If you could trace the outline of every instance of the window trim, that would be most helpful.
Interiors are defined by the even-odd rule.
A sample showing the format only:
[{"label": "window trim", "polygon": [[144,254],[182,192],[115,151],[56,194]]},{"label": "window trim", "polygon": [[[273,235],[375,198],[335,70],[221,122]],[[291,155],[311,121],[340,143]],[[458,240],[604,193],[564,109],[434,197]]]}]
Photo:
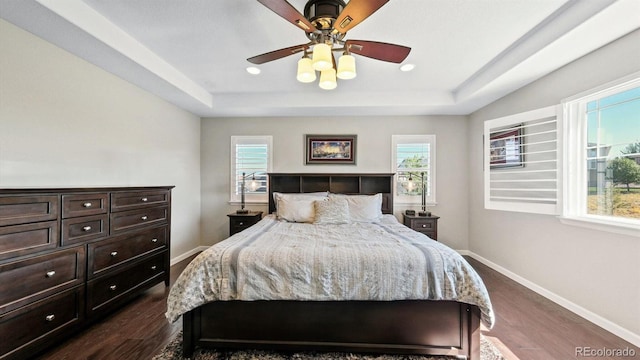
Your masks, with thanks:
[{"label": "window trim", "polygon": [[587,199],[583,191],[587,185],[586,180],[587,165],[585,161],[587,156],[585,147],[587,132],[586,114],[584,110],[588,102],[635,87],[640,86],[640,71],[624,77],[580,93],[562,100],[564,122],[563,129],[563,163],[568,165],[563,167],[563,185],[562,192],[563,200],[562,215],[558,218],[564,224],[633,236],[640,237],[640,221],[621,217],[609,217],[589,214],[585,213]]},{"label": "window trim", "polygon": [[[266,172],[268,173],[272,171],[273,156],[273,137],[270,135],[248,136],[242,135],[232,135],[230,138],[230,163],[229,186],[229,204],[233,205],[237,205],[241,204],[240,195],[235,194],[236,152],[236,145],[241,144],[267,144],[267,167]],[[245,194],[245,204],[268,204],[268,189],[269,185],[267,182],[267,191],[263,194]]]},{"label": "window trim", "polygon": [[430,186],[430,196],[426,197],[426,207],[437,205],[436,196],[436,174],[437,170],[436,159],[436,134],[413,134],[411,135],[392,135],[392,145],[391,168],[391,172],[395,173],[393,182],[394,196],[394,203],[400,205],[421,205],[421,197],[405,196],[399,195],[395,193],[397,186],[398,178],[397,169],[397,144],[422,142],[430,144],[429,163],[431,167],[430,172],[431,181]]},{"label": "window trim", "polygon": [[[559,215],[561,212],[561,206],[562,196],[560,192],[562,188],[562,173],[560,170],[562,167],[561,144],[563,140],[562,134],[562,118],[560,108],[557,104],[546,107],[484,121],[483,142],[483,182],[484,208],[490,210],[497,210],[552,215]],[[491,196],[492,184],[492,175],[498,175],[503,170],[491,168],[491,153],[490,149],[491,139],[491,133],[498,129],[515,126],[523,128],[531,126],[525,124],[548,118],[555,122],[555,128],[557,145],[556,150],[556,167],[545,171],[554,171],[556,196],[553,198],[553,202],[543,203],[538,203],[520,199],[513,199],[509,201],[504,201],[501,199],[495,199]],[[523,164],[527,164],[526,149],[523,153],[525,157]],[[508,168],[504,174],[510,174]]]}]

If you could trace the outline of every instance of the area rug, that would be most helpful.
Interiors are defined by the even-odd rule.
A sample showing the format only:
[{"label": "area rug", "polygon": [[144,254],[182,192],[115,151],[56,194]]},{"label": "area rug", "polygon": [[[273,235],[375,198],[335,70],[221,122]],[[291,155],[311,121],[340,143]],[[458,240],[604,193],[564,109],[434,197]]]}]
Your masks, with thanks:
[{"label": "area rug", "polygon": [[[191,360],[448,360],[455,359],[455,357],[450,357],[410,355],[376,355],[332,352],[328,353],[320,352],[281,352],[257,350],[240,350],[234,351],[230,350],[200,349],[196,349]],[[177,337],[164,348],[158,355],[154,356],[152,360],[187,360],[182,355],[182,333],[179,333]],[[481,336],[481,360],[504,360],[504,358],[495,346],[483,336]]]}]

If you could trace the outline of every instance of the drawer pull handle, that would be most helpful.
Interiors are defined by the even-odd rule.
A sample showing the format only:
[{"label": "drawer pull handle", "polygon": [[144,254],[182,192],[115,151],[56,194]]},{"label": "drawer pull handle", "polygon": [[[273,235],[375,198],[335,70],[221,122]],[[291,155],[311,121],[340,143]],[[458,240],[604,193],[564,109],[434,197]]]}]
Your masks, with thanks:
[{"label": "drawer pull handle", "polygon": [[142,202],[147,202],[148,200],[148,198],[146,197],[144,197],[142,198],[141,199]]},{"label": "drawer pull handle", "polygon": [[87,232],[91,230],[93,228],[90,226],[84,226],[83,229],[83,231]]},{"label": "drawer pull handle", "polygon": [[55,315],[54,314],[49,314],[51,315],[47,315],[45,318],[46,321],[51,322],[55,319]]},{"label": "drawer pull handle", "polygon": [[159,242],[158,241],[158,239],[156,238],[154,238],[150,241],[153,243]]},{"label": "drawer pull handle", "polygon": [[46,277],[49,278],[54,276],[56,272],[52,270],[47,272],[46,273]]},{"label": "drawer pull handle", "polygon": [[244,224],[244,222],[239,222],[239,226],[243,226]]},{"label": "drawer pull handle", "polygon": [[116,285],[112,285],[108,288],[112,291],[114,291],[118,288],[117,287]]},{"label": "drawer pull handle", "polygon": [[157,266],[153,265],[151,268],[151,270],[156,270],[157,268]]},{"label": "drawer pull handle", "polygon": [[109,254],[113,257],[114,257],[118,255],[118,252],[116,251],[114,251]]},{"label": "drawer pull handle", "polygon": [[142,215],[141,220],[143,220],[143,221],[148,219],[148,217],[147,216],[143,216]]},{"label": "drawer pull handle", "polygon": [[91,202],[87,202],[83,204],[83,207],[88,208],[92,207],[92,203]]}]

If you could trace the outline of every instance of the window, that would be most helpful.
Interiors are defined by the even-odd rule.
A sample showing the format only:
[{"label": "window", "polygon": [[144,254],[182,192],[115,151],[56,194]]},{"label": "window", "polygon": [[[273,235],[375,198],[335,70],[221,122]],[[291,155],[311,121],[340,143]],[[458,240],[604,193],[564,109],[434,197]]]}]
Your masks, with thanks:
[{"label": "window", "polygon": [[566,120],[565,153],[567,166],[565,170],[564,204],[563,213],[565,219],[582,221],[605,226],[615,226],[638,234],[640,229],[640,77],[636,74],[630,77],[591,91],[578,95],[563,102]]},{"label": "window", "polygon": [[[435,135],[392,135],[392,168],[395,173],[395,201],[399,203],[420,204],[423,191],[420,185],[424,180],[425,190],[425,200],[427,205],[435,205],[436,201],[435,190],[436,169],[435,156],[435,150],[436,142]],[[407,186],[410,178],[417,186]]]},{"label": "window", "polygon": [[245,174],[247,183],[255,177],[258,183],[258,187],[254,190],[247,185],[245,188],[245,201],[248,203],[255,202],[259,202],[263,203],[268,201],[268,178],[267,173],[271,170],[272,156],[272,136],[231,136],[231,155],[230,202],[241,202],[241,194],[243,174]]},{"label": "window", "polygon": [[560,214],[559,190],[560,186],[559,141],[559,132],[558,105],[544,108],[484,122],[484,182],[485,208],[489,209],[549,214]]}]

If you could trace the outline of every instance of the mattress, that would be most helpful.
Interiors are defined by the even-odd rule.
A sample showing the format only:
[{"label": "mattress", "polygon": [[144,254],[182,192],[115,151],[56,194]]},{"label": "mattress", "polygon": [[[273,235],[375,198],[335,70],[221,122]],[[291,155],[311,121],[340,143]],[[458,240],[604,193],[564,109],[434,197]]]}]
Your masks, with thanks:
[{"label": "mattress", "polygon": [[463,257],[449,247],[403,225],[392,215],[384,215],[378,222],[360,222],[320,225],[286,222],[269,215],[250,228],[212,246],[200,254],[187,266],[169,292],[166,316],[170,321],[176,321],[182,314],[211,301],[242,300],[246,301],[267,300],[332,301],[366,300],[381,301],[408,300],[451,300],[479,306],[483,324],[488,328],[492,327],[495,319],[486,287],[479,276]]}]

